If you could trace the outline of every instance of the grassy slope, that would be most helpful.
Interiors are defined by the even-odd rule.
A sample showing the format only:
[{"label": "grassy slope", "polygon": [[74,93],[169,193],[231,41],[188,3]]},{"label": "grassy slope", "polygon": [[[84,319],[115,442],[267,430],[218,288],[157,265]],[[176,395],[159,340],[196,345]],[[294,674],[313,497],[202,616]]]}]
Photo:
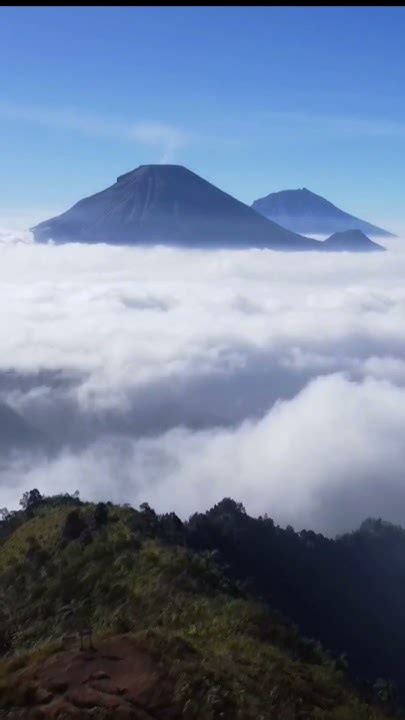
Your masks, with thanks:
[{"label": "grassy slope", "polygon": [[[128,508],[112,508],[107,526],[100,530],[92,530],[93,539],[87,546],[76,540],[63,545],[60,532],[70,507],[41,510],[37,516],[21,524],[0,547],[0,628],[12,644],[0,665],[0,708],[18,701],[18,668],[27,666],[37,655],[56,651],[62,634],[76,627],[79,618],[88,619],[99,636],[117,633],[131,633],[139,647],[167,666],[173,685],[173,701],[188,718],[239,718],[260,720],[379,720],[386,716],[359,699],[332,662],[300,638],[293,629],[285,626],[262,605],[246,597],[222,575],[211,556],[198,556],[182,547],[165,545],[148,535],[144,514]],[[79,510],[91,522],[94,506],[87,504]],[[67,618],[63,609],[70,604],[75,609],[74,620]]]}]

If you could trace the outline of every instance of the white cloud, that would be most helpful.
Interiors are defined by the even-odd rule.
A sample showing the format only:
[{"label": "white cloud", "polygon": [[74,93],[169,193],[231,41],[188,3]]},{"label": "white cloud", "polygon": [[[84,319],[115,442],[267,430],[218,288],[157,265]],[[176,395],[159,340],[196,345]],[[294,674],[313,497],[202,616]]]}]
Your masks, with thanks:
[{"label": "white cloud", "polygon": [[24,490],[34,486],[45,492],[80,487],[83,497],[107,497],[136,503],[146,499],[160,510],[173,509],[185,515],[230,495],[243,502],[253,514],[268,513],[279,522],[310,526],[331,533],[352,527],[370,513],[405,523],[403,468],[405,459],[403,435],[405,399],[405,290],[403,286],[405,255],[398,240],[390,253],[363,256],[344,254],[284,254],[268,251],[210,252],[75,245],[49,246],[9,242],[0,245],[0,399],[55,443],[52,456],[4,459],[0,471],[0,506],[15,504]]}]

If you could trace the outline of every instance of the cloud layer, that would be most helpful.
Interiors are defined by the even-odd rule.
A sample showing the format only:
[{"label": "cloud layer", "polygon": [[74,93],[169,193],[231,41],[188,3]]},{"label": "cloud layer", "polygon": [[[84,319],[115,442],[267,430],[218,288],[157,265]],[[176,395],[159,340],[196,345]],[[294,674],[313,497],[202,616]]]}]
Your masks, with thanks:
[{"label": "cloud layer", "polygon": [[164,248],[134,249],[99,246],[37,246],[7,236],[0,243],[0,421],[2,456],[0,471],[0,506],[14,506],[24,491],[35,486],[43,492],[80,489],[83,497],[138,503],[147,500],[160,511],[174,509],[182,516],[207,507],[228,494],[243,502],[252,514],[269,513],[278,523],[312,527],[329,534],[352,528],[369,514],[405,523],[404,443],[405,411],[405,254],[398,240],[384,255],[354,256],[343,254],[283,254],[270,251],[198,252]]}]

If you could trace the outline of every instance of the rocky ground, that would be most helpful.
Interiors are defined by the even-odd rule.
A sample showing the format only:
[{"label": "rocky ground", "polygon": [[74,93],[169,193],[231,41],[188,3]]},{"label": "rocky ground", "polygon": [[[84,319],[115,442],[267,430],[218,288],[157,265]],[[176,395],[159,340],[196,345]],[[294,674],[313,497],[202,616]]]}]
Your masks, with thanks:
[{"label": "rocky ground", "polygon": [[104,720],[174,720],[179,716],[173,705],[173,698],[168,682],[159,671],[157,663],[137,648],[129,636],[118,636],[95,643],[95,649],[80,651],[79,644],[72,650],[58,652],[44,661],[15,672],[14,681],[18,687],[19,703],[14,709],[0,711],[0,717],[9,720],[26,718],[30,720],[93,718]]}]

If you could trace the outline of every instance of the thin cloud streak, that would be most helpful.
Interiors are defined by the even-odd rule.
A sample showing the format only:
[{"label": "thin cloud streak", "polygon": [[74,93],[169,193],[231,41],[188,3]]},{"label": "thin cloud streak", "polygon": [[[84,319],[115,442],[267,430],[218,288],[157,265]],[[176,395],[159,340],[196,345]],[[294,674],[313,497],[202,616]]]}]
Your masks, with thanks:
[{"label": "thin cloud streak", "polygon": [[0,105],[0,117],[17,120],[27,123],[74,131],[91,136],[131,143],[136,143],[159,150],[161,154],[159,162],[166,162],[173,161],[177,153],[190,142],[191,138],[190,134],[169,124],[153,121],[141,121],[133,123],[101,118],[81,111],[66,109],[54,109],[20,105],[2,101]]}]

